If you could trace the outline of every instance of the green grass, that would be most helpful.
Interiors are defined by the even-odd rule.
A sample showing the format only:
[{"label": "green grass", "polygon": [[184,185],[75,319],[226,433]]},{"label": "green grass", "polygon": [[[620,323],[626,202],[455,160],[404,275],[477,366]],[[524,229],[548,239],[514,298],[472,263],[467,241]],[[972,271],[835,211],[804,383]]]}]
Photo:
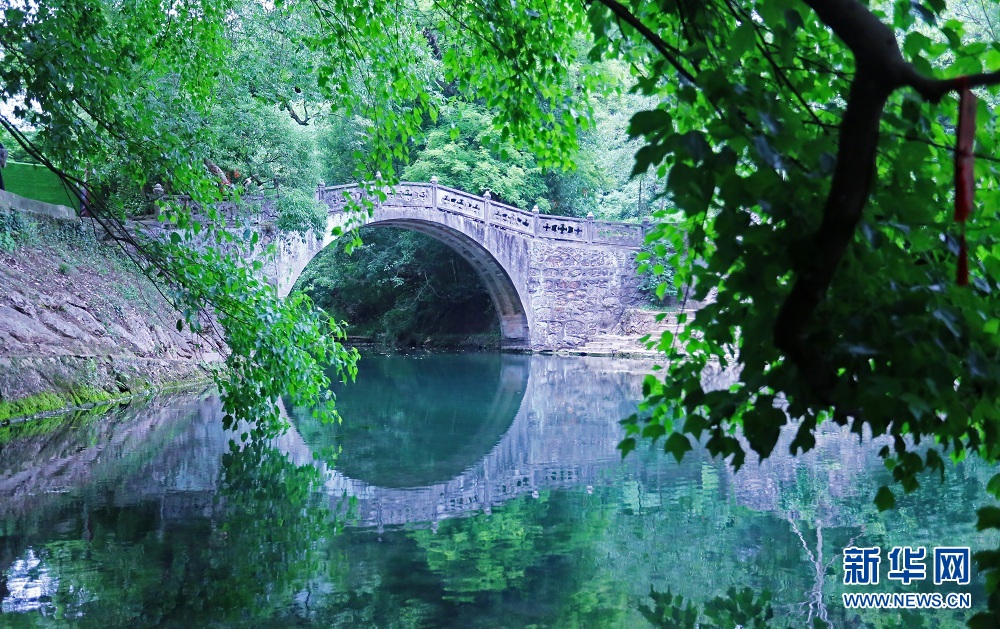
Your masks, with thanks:
[{"label": "green grass", "polygon": [[8,161],[2,173],[6,190],[23,197],[52,204],[62,205],[77,209],[79,208],[79,202],[74,195],[70,194],[56,175],[43,166]]}]

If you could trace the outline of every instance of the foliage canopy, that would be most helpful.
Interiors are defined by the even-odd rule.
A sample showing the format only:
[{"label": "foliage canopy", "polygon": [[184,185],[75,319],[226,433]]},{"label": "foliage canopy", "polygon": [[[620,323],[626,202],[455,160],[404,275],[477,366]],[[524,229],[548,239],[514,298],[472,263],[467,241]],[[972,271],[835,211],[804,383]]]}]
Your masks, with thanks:
[{"label": "foliage canopy", "polygon": [[[46,3],[22,2],[6,4],[0,22],[0,47],[4,60],[0,75],[0,99],[5,103],[0,124],[32,158],[58,173],[69,190],[87,198],[91,213],[148,275],[161,281],[164,293],[183,315],[176,325],[219,334],[229,348],[224,369],[217,372],[228,420],[250,419],[258,432],[270,432],[283,425],[276,402],[284,394],[328,417],[326,365],[333,364],[349,378],[357,355],[340,345],[341,328],[314,308],[306,297],[284,300],[263,279],[250,253],[259,247],[257,234],[229,227],[215,202],[240,190],[223,188],[217,176],[207,171],[209,145],[236,155],[246,143],[221,143],[212,122],[220,120],[219,99],[233,93],[232,84],[250,81],[230,60],[239,53],[241,42],[232,36],[241,17],[237,9],[253,10],[231,2],[192,2],[164,4],[154,0],[131,2],[67,0]],[[150,237],[124,224],[125,207],[113,205],[91,181],[111,178],[142,190],[155,182],[190,196],[192,204],[165,204],[160,215],[166,223],[164,237]],[[213,315],[214,326],[205,329],[205,311]]]}]

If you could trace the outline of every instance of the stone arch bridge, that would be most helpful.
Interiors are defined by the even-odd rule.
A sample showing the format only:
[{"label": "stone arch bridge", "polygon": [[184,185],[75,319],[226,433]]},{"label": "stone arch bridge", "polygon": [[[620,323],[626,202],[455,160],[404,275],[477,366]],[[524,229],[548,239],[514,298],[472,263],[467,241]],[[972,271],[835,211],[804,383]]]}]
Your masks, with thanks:
[{"label": "stone arch bridge", "polygon": [[375,202],[373,211],[362,220],[347,211],[349,200],[359,200],[366,192],[357,185],[319,187],[317,197],[330,209],[326,234],[322,240],[311,236],[279,242],[277,259],[265,269],[283,297],[288,293],[309,261],[332,240],[332,228],[339,226],[375,225],[402,228],[424,233],[446,244],[467,260],[483,281],[499,315],[504,349],[553,350],[582,346],[599,334],[613,332],[626,310],[642,303],[634,257],[644,239],[643,225],[548,215],[534,211],[530,212],[492,200],[488,191],[482,197],[432,183],[402,183],[386,190],[386,200]]}]

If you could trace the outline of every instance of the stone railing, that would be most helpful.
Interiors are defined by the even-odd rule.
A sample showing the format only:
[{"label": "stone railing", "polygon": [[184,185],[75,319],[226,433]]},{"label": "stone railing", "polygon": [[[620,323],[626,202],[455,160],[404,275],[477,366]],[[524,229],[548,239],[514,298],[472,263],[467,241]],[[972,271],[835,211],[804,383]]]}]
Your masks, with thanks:
[{"label": "stone railing", "polygon": [[[385,190],[385,201],[372,200],[377,208],[422,209],[457,215],[485,224],[491,228],[521,233],[529,237],[593,244],[638,248],[642,245],[645,229],[641,224],[595,220],[592,214],[584,219],[539,213],[537,206],[530,212],[493,200],[488,190],[482,197],[437,184],[433,179],[431,183],[403,182]],[[360,201],[365,193],[362,187],[353,185],[319,186],[316,197],[334,212],[345,210],[349,200]]]}]

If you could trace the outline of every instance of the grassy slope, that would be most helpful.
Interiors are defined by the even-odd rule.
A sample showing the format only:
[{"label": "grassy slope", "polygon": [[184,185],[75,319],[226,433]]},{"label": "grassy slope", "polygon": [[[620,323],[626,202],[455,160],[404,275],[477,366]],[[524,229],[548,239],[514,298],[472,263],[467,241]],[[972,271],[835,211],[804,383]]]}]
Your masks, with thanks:
[{"label": "grassy slope", "polygon": [[78,210],[79,204],[78,199],[67,191],[61,181],[50,171],[43,166],[13,162],[8,162],[2,173],[5,186],[8,191],[26,198],[59,205],[64,205]]}]

